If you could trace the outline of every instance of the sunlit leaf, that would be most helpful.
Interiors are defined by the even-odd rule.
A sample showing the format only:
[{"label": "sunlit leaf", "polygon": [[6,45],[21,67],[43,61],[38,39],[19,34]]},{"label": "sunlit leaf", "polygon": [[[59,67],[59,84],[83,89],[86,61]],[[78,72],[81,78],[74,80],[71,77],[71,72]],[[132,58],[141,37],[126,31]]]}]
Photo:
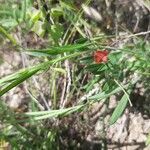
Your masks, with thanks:
[{"label": "sunlit leaf", "polygon": [[126,94],[124,94],[121,99],[118,103],[118,104],[114,111],[113,112],[113,113],[109,121],[110,126],[111,125],[115,123],[119,118],[122,114],[126,107],[128,103],[128,98]]}]

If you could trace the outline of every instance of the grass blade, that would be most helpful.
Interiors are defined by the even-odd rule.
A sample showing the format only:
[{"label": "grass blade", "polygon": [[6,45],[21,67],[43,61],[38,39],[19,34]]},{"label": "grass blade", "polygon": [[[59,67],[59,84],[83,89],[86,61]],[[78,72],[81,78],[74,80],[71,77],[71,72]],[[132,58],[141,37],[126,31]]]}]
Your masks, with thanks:
[{"label": "grass blade", "polygon": [[119,102],[112,115],[110,118],[109,123],[111,125],[115,123],[122,114],[126,107],[128,103],[128,98],[126,94],[124,94]]},{"label": "grass blade", "polygon": [[0,33],[7,37],[14,45],[18,45],[17,44],[16,40],[4,29],[0,24]]},{"label": "grass blade", "polygon": [[59,58],[49,61],[45,62],[42,63],[29,68],[24,69],[18,72],[8,76],[1,79],[0,80],[0,84],[1,88],[3,85],[3,87],[0,91],[0,96],[1,96],[16,86],[20,84],[24,81],[29,78],[33,75],[37,73],[37,72],[41,70],[45,70],[48,66],[56,63],[60,61],[62,61],[70,58],[75,57],[81,54],[82,53],[76,53],[72,54]]},{"label": "grass blade", "polygon": [[45,111],[35,112],[29,112],[25,113],[25,115],[31,117],[35,120],[40,120],[49,118],[64,116],[68,115],[82,108],[83,108],[84,105],[80,105],[76,106],[68,108],[56,110]]},{"label": "grass blade", "polygon": [[40,56],[38,57],[43,56],[47,56],[61,54],[65,52],[70,52],[83,51],[83,49],[88,48],[86,47],[92,44],[88,43],[86,44],[81,44],[67,45],[59,47],[52,47],[47,49],[37,50],[33,49],[25,51],[25,53],[27,53],[29,55],[36,56]]},{"label": "grass blade", "polygon": [[14,87],[20,84],[27,79],[39,71],[39,69],[35,69],[37,70],[33,70],[29,72],[26,72],[26,74],[22,74],[19,78],[11,83],[7,86],[5,87],[1,90],[0,91],[0,96],[1,96],[7,92]]}]

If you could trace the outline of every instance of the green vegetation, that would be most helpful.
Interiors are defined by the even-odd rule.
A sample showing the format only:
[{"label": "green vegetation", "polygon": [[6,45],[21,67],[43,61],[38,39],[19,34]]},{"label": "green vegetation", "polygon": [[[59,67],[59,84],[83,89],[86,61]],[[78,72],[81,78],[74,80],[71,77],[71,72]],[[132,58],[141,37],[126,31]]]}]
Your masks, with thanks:
[{"label": "green vegetation", "polygon": [[[150,65],[149,59],[150,57],[150,43],[137,35],[132,34],[125,36],[118,36],[115,41],[116,35],[113,34],[109,35],[103,31],[93,22],[89,22],[84,15],[82,7],[78,8],[73,0],[70,1],[60,0],[54,4],[49,0],[46,4],[45,1],[39,0],[33,2],[32,0],[12,1],[8,0],[1,3],[0,8],[0,41],[1,45],[9,45],[15,51],[29,58],[28,63],[24,65],[25,67],[20,68],[15,72],[0,79],[0,124],[2,124],[0,135],[0,145],[4,146],[11,145],[12,149],[60,149],[65,148],[64,132],[68,125],[60,126],[64,119],[75,116],[80,120],[80,124],[85,124],[81,114],[89,110],[93,104],[102,101],[108,105],[110,96],[114,95],[118,96],[117,100],[118,104],[111,114],[107,124],[109,126],[115,123],[124,112],[125,108],[133,105],[130,96],[134,89],[135,85],[139,82],[143,84],[145,91],[149,91]],[[25,85],[27,93],[29,97],[28,107],[26,112],[18,112],[11,109],[3,100],[5,95],[11,90],[21,84]],[[48,90],[49,94],[46,100],[42,102],[37,98],[41,91],[35,88],[32,81],[34,76],[43,76],[43,84],[45,81],[49,84]],[[93,53],[98,50],[105,50],[109,51],[107,62],[95,63]],[[32,34],[45,41],[44,46],[34,44],[31,37],[31,46],[28,46],[25,39],[28,34]],[[124,39],[129,40],[122,47],[110,46],[111,41],[119,42]],[[70,139],[68,149],[77,149],[77,142]],[[83,3],[88,6],[92,0],[88,0]],[[94,89],[98,89],[90,95],[88,94]],[[31,60],[35,60],[34,66]],[[106,114],[109,111],[107,106]],[[92,32],[90,36],[87,32]]]}]

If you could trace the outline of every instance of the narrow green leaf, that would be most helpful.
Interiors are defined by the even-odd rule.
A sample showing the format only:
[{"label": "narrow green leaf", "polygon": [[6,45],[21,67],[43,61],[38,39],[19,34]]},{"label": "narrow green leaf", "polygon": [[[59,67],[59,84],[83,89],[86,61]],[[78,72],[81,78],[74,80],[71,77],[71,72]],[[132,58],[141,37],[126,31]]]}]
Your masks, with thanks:
[{"label": "narrow green leaf", "polygon": [[54,55],[61,54],[65,52],[70,52],[83,51],[83,49],[84,49],[88,46],[92,44],[88,43],[86,44],[80,44],[68,45],[57,47],[52,47],[47,49],[37,50],[31,49],[24,52],[26,53],[33,56],[45,56]]},{"label": "narrow green leaf", "polygon": [[32,119],[36,120],[40,120],[50,118],[61,116],[64,116],[65,114],[65,116],[70,114],[82,108],[84,105],[79,105],[77,106],[76,106],[68,108],[56,110],[45,111],[35,112],[29,112],[24,114],[27,116],[32,117]]},{"label": "narrow green leaf", "polygon": [[[106,98],[110,97],[110,96],[115,94],[123,90],[122,89],[121,87],[118,87],[116,88],[112,91],[110,93],[102,92],[88,98],[88,100],[97,100],[98,101],[103,99]],[[122,87],[126,88],[130,85],[128,84],[127,84]]]},{"label": "narrow green leaf", "polygon": [[23,69],[20,71],[18,71],[18,72],[11,75],[9,75],[1,79],[0,80],[0,86],[4,88],[2,88],[0,90],[0,96],[1,96],[10,90],[24,81],[41,70],[41,71],[45,70],[48,66],[56,63],[60,61],[61,61],[72,58],[73,57],[75,57],[81,54],[79,53],[75,53],[59,58],[49,61],[45,62],[42,63],[29,68]]},{"label": "narrow green leaf", "polygon": [[124,94],[119,102],[112,115],[109,121],[110,126],[111,125],[115,123],[122,114],[126,107],[128,102],[128,98],[126,94]]},{"label": "narrow green leaf", "polygon": [[[1,19],[0,22],[0,24],[4,27],[2,28],[6,28],[5,31],[6,29],[10,30],[16,26],[18,25],[18,23],[15,19],[9,18],[3,18],[5,19]],[[3,32],[3,34],[4,34],[4,33]]]},{"label": "narrow green leaf", "polygon": [[24,0],[22,2],[22,13],[21,11],[22,15],[21,13],[21,19],[22,21],[26,19],[26,12],[27,6],[26,8],[27,2],[28,1]]},{"label": "narrow green leaf", "polygon": [[17,44],[16,40],[3,28],[0,24],[0,33],[4,35],[15,45]]},{"label": "narrow green leaf", "polygon": [[1,96],[7,92],[14,87],[20,84],[27,79],[39,71],[41,69],[37,69],[27,72],[25,73],[27,74],[22,74],[19,78],[11,83],[7,86],[0,90],[0,96]]}]

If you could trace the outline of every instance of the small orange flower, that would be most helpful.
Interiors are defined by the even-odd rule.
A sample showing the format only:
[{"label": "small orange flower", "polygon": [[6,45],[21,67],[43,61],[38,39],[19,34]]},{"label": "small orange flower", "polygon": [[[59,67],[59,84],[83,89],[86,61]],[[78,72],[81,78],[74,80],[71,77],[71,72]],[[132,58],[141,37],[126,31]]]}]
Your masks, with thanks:
[{"label": "small orange flower", "polygon": [[98,51],[94,52],[94,61],[98,64],[102,62],[106,63],[108,59],[108,52],[109,54],[108,50],[100,51],[102,50],[96,50]]}]

